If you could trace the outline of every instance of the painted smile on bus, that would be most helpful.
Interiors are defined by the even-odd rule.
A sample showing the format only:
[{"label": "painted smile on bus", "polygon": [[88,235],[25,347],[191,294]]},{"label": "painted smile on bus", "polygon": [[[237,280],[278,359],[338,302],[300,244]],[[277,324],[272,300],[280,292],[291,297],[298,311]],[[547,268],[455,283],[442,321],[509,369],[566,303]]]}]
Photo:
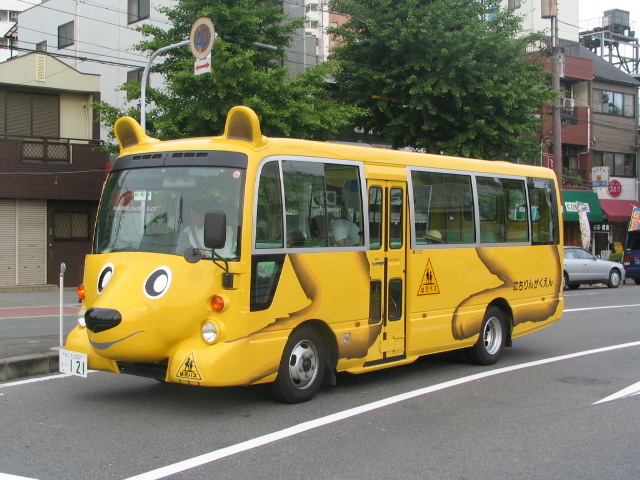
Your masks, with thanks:
[{"label": "painted smile on bus", "polygon": [[130,338],[135,335],[142,333],[146,333],[143,331],[137,331],[123,338],[114,341],[108,342],[100,342],[90,341],[91,344],[95,349],[100,350],[105,350],[110,347],[116,344],[126,340]]}]

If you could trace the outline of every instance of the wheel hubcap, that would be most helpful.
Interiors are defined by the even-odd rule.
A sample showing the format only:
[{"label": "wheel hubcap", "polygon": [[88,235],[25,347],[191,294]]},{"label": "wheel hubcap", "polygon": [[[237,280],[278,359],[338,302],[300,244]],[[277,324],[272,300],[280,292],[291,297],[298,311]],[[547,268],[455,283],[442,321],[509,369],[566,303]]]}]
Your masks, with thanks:
[{"label": "wheel hubcap", "polygon": [[484,345],[487,352],[492,355],[496,354],[499,350],[502,342],[503,330],[502,323],[498,317],[490,317],[486,323],[483,332]]},{"label": "wheel hubcap", "polygon": [[289,363],[289,374],[292,382],[298,389],[305,389],[313,383],[318,373],[318,354],[316,346],[307,340],[302,340],[292,350]]}]

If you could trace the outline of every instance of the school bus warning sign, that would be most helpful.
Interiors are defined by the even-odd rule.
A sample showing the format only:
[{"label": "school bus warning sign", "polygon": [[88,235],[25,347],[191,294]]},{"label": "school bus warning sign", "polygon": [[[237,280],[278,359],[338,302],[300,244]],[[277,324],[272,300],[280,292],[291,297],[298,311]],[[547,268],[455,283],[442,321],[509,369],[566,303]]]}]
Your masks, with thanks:
[{"label": "school bus warning sign", "polygon": [[418,293],[419,296],[423,295],[440,294],[436,277],[430,259],[428,259],[426,268],[422,278]]},{"label": "school bus warning sign", "polygon": [[200,373],[196,364],[193,351],[187,357],[181,365],[176,375],[177,378],[185,380],[201,382],[203,379]]}]

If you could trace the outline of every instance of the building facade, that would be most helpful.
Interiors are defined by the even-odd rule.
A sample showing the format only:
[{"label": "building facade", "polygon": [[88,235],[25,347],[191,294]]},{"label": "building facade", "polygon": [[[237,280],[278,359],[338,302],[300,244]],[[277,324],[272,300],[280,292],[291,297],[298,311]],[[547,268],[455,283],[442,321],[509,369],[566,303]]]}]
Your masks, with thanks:
[{"label": "building facade", "polygon": [[[18,18],[19,48],[42,51],[53,55],[80,72],[100,75],[102,100],[114,106],[121,108],[128,105],[126,93],[118,88],[128,81],[139,81],[149,58],[146,54],[135,51],[132,47],[144,39],[134,28],[149,24],[166,30],[172,26],[159,9],[176,5],[176,0],[96,0],[88,2],[61,0],[48,0],[21,13]],[[290,47],[286,49],[286,64],[289,68],[291,77],[299,74],[306,68],[326,60],[328,53],[328,42],[326,32],[328,25],[328,9],[326,0],[288,0],[282,2],[284,13],[293,18],[307,17],[306,24],[296,34]],[[151,75],[149,84],[157,88],[163,81],[161,76]],[[101,133],[102,140],[107,140],[107,133],[104,128]]]},{"label": "building facade", "polygon": [[66,265],[65,282],[73,285],[81,282],[85,255],[90,252],[91,238],[100,193],[105,176],[106,154],[99,149],[101,145],[91,103],[99,99],[99,77],[92,75],[82,74],[50,56],[33,53],[0,63],[0,288],[33,285],[58,284],[61,263]]}]

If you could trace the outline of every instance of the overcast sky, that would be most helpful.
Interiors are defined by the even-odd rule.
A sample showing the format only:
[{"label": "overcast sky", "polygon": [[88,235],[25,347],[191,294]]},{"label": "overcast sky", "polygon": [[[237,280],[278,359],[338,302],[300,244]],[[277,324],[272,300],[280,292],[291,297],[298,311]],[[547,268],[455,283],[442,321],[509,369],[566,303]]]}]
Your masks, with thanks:
[{"label": "overcast sky", "polygon": [[[580,27],[590,29],[599,25],[595,19],[602,18],[604,10],[615,9],[620,9],[630,12],[630,23],[631,29],[635,31],[636,39],[640,34],[640,1],[636,0],[579,0],[579,11]],[[590,22],[588,27],[582,24],[588,19]]]}]

